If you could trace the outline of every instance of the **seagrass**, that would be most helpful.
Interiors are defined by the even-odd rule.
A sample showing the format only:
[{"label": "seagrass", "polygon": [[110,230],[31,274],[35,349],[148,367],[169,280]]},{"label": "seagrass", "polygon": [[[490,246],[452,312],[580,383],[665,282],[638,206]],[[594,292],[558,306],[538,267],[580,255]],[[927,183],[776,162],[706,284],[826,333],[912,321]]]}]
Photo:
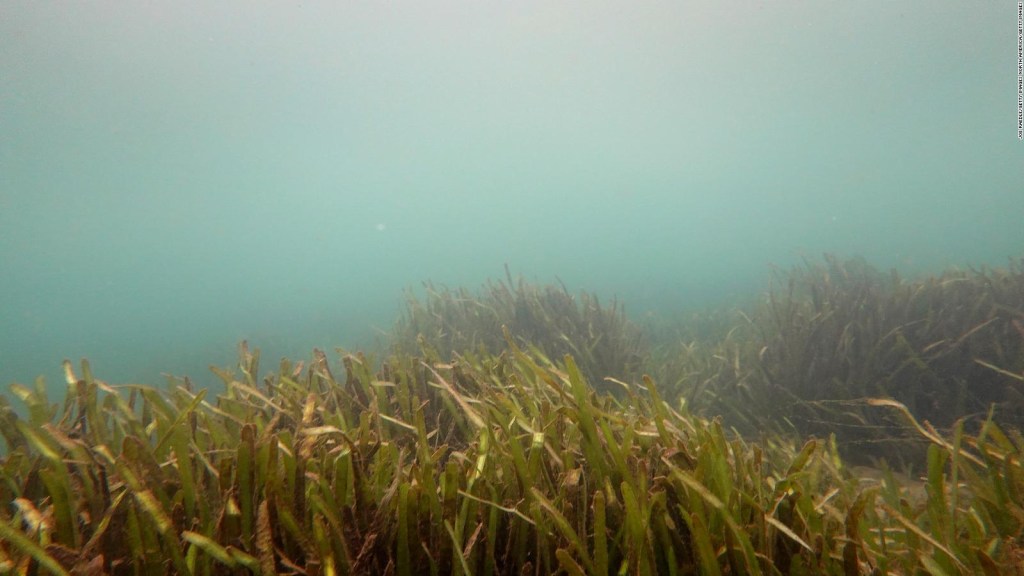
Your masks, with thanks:
[{"label": "seagrass", "polygon": [[97,574],[614,574],[707,574],[1016,573],[1022,524],[1021,438],[987,419],[976,436],[956,426],[951,436],[941,435],[895,400],[875,399],[873,408],[902,418],[930,444],[923,501],[914,499],[891,472],[879,482],[859,475],[842,461],[832,439],[793,444],[781,438],[750,442],[729,433],[720,420],[695,417],[680,403],[663,398],[652,378],[625,387],[621,398],[594,391],[570,355],[553,364],[519,347],[510,337],[501,355],[458,356],[446,363],[395,354],[381,361],[342,352],[338,365],[318,351],[306,365],[282,361],[276,373],[259,373],[257,352],[243,345],[237,373],[225,373],[225,392],[213,398],[178,379],[165,389],[107,384],[91,375],[85,362],[77,373],[68,367],[68,394],[63,404],[52,404],[42,384],[12,391],[27,405],[28,418],[2,411],[8,452],[0,462],[0,497],[13,504],[0,513],[0,566],[9,573]]}]

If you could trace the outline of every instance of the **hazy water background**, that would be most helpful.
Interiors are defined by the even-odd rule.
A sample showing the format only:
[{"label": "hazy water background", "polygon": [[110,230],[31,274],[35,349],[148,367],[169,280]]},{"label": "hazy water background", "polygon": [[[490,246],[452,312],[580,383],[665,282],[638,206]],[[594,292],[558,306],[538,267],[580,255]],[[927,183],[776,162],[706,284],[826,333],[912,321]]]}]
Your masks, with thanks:
[{"label": "hazy water background", "polygon": [[1024,251],[1024,145],[1016,137],[1016,2],[860,2],[272,2],[159,2],[3,2],[0,6],[0,386],[44,374],[60,390],[60,359],[90,357],[97,375],[111,382],[160,382],[159,373],[189,374],[208,384],[207,364],[230,365],[241,338],[265,349],[270,367],[282,353],[305,358],[312,347],[364,347],[400,313],[403,289],[424,281],[473,287],[504,274],[503,263],[529,278],[620,297],[633,316],[721,304],[761,289],[770,263],[786,265],[827,252],[865,256],[873,264],[914,273],[955,265],[1003,264]]}]

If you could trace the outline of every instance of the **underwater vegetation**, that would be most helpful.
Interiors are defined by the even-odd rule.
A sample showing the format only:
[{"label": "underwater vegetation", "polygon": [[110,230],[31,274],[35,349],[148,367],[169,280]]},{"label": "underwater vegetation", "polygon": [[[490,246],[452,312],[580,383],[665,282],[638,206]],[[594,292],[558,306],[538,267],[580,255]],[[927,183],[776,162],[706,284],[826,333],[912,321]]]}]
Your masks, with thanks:
[{"label": "underwater vegetation", "polygon": [[906,408],[893,401],[875,401],[879,410],[893,410],[909,420],[930,443],[923,499],[913,499],[890,472],[879,481],[861,478],[844,464],[830,441],[808,440],[801,448],[779,440],[752,444],[727,433],[719,420],[704,420],[664,400],[651,379],[624,389],[623,401],[590,389],[570,355],[558,369],[509,342],[507,353],[445,364],[393,356],[374,372],[365,356],[344,355],[344,373],[336,377],[320,351],[308,367],[282,362],[277,374],[258,375],[259,353],[243,347],[238,376],[226,374],[226,392],[212,399],[180,379],[165,391],[143,386],[111,386],[93,377],[83,362],[81,379],[66,365],[70,392],[62,405],[51,405],[42,386],[13,390],[30,408],[27,421],[5,409],[2,430],[10,449],[2,464],[0,495],[9,503],[0,516],[0,567],[12,573],[91,574],[451,574],[859,574],[878,573],[998,574],[1018,571],[1024,500],[1021,440],[988,420],[975,437],[958,426],[948,438],[912,420]]},{"label": "underwater vegetation", "polygon": [[[7,445],[0,466],[0,530],[0,572],[20,574],[710,574],[1024,574],[1024,472],[1021,461],[1024,439],[1010,409],[1024,377],[1022,268],[956,272],[918,281],[876,272],[862,261],[828,260],[776,275],[776,283],[761,303],[708,316],[698,330],[669,326],[651,343],[615,303],[605,308],[593,297],[521,282],[490,283],[483,292],[429,289],[426,303],[411,297],[391,349],[379,359],[340,351],[337,363],[318,350],[307,363],[282,360],[274,372],[260,372],[260,352],[242,343],[237,371],[214,370],[225,384],[221,394],[195,389],[187,378],[169,379],[166,386],[112,385],[65,361],[66,397],[54,403],[43,384],[11,386],[11,395],[26,406],[24,418],[0,395],[0,434]],[[880,464],[871,471],[851,464],[841,445],[883,447],[890,428],[906,435],[898,445],[921,462],[908,476]]]},{"label": "underwater vegetation", "polygon": [[903,279],[894,271],[882,274],[861,259],[842,260],[826,255],[824,263],[807,263],[802,267],[774,273],[770,290],[760,302],[729,313],[720,311],[703,321],[703,333],[714,337],[702,339],[688,334],[671,342],[661,341],[646,369],[670,394],[682,394],[696,413],[722,415],[729,424],[749,433],[760,430],[795,431],[799,436],[837,434],[849,456],[885,456],[892,460],[921,458],[925,447],[919,434],[890,412],[874,410],[865,399],[884,396],[905,404],[915,416],[944,429],[963,419],[975,428],[994,411],[996,421],[1016,429],[1024,429],[1024,260],[1011,261],[1007,269],[952,270],[922,279]]},{"label": "underwater vegetation", "polygon": [[642,374],[652,375],[668,398],[684,397],[690,411],[709,418],[722,415],[727,426],[749,435],[767,431],[801,436],[837,434],[844,454],[858,460],[877,457],[922,464],[927,442],[897,414],[873,409],[865,399],[884,396],[906,404],[914,415],[944,429],[964,418],[975,430],[993,409],[998,423],[1024,429],[1024,289],[1024,260],[1011,261],[1008,268],[951,270],[927,278],[905,279],[894,271],[882,273],[860,258],[842,260],[826,254],[822,263],[810,262],[790,270],[774,270],[768,291],[760,300],[734,310],[717,310],[651,322],[642,327],[629,320],[617,301],[603,307],[596,296],[583,292],[574,296],[562,286],[540,286],[507,277],[505,282],[490,282],[477,292],[426,285],[426,298],[407,297],[406,312],[393,331],[392,350],[399,354],[426,354],[448,360],[453,354],[500,353],[506,346],[502,330],[505,326],[519,345],[553,359],[572,354],[590,384],[603,392],[619,393],[618,381],[637,381]]},{"label": "underwater vegetation", "polygon": [[551,359],[571,354],[588,381],[601,389],[608,390],[606,378],[625,380],[638,378],[641,374],[642,363],[648,355],[648,345],[643,331],[627,318],[623,307],[615,301],[603,306],[595,295],[582,291],[576,297],[563,286],[542,286],[514,279],[506,266],[506,282],[491,281],[476,294],[464,289],[438,288],[429,283],[425,284],[426,296],[422,301],[411,293],[407,294],[405,313],[393,330],[392,349],[397,353],[427,353],[448,359],[455,353],[461,354],[479,352],[497,354],[506,349],[505,327],[521,346],[536,349]]}]

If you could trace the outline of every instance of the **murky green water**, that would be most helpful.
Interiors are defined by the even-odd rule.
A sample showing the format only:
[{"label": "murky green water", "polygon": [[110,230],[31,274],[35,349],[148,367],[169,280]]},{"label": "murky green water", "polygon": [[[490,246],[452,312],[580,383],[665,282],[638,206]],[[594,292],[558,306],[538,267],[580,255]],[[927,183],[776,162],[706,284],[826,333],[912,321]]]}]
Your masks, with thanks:
[{"label": "murky green water", "polygon": [[729,303],[761,289],[770,263],[785,265],[826,252],[863,255],[876,266],[930,272],[948,265],[1002,264],[1024,248],[1024,144],[1017,140],[1016,5],[915,2],[793,5],[666,2],[623,4],[324,3],[255,6],[245,1],[94,4],[6,2],[0,15],[0,385],[44,375],[59,389],[60,359],[88,356],[97,372],[109,380],[156,382],[161,370],[207,379],[205,365],[232,363],[237,342],[246,337],[272,358],[284,354],[303,357],[311,347],[364,347],[398,315],[403,288],[425,281],[474,287],[509,268],[531,278],[621,297],[633,316]]}]

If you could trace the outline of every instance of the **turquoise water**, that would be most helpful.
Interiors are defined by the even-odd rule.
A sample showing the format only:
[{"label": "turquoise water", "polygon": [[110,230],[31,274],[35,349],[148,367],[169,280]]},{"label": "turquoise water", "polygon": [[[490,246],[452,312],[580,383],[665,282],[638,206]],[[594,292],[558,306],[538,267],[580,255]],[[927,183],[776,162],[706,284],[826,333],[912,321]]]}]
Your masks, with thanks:
[{"label": "turquoise water", "polygon": [[789,265],[825,252],[863,256],[876,266],[920,274],[952,265],[1000,265],[1024,252],[1024,147],[1017,137],[1017,6],[1010,2],[721,3],[717,2],[578,3],[522,2],[273,3],[181,2],[3,3],[0,20],[0,386],[44,376],[59,391],[61,359],[86,357],[107,381],[159,383],[161,371],[213,382],[206,365],[231,365],[238,341],[248,339],[272,360],[282,355],[305,357],[311,347],[365,347],[400,314],[403,290],[425,281],[473,287],[504,275],[504,264],[528,278],[619,297],[633,316],[726,304],[762,289],[770,264]]}]

